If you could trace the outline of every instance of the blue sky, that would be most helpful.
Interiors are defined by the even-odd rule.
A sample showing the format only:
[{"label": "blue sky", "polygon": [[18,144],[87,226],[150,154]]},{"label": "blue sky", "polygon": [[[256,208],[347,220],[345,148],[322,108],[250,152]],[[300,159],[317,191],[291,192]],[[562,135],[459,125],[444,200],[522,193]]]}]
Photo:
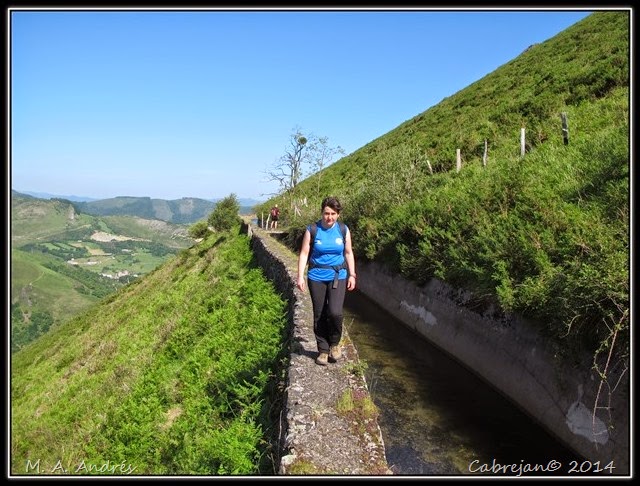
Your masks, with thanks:
[{"label": "blue sky", "polygon": [[165,199],[188,197],[215,199],[234,193],[240,198],[266,199],[280,188],[266,176],[285,152],[294,129],[328,138],[329,145],[351,153],[519,56],[531,44],[544,42],[589,15],[590,11],[576,7],[570,10],[416,10],[298,11],[148,10],[10,10],[10,172],[12,189],[101,199],[119,196],[143,196]]}]

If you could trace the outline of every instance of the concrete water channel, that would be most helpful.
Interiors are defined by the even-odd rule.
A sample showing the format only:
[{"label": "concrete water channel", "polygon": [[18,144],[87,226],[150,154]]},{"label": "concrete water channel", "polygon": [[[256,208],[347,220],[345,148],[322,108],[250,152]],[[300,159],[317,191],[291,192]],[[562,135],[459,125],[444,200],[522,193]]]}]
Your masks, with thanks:
[{"label": "concrete water channel", "polygon": [[[367,391],[380,410],[376,425],[383,440],[388,467],[397,475],[452,476],[486,474],[497,476],[578,476],[610,477],[629,474],[629,417],[627,382],[621,382],[620,390],[610,396],[609,408],[595,417],[589,407],[594,401],[598,381],[591,368],[591,356],[570,363],[558,358],[554,349],[525,318],[496,319],[478,314],[464,305],[467,294],[436,280],[419,287],[373,263],[359,262],[359,291],[348,293],[345,304],[345,336],[350,339],[358,370],[366,368]],[[258,262],[290,302],[293,329],[307,329],[310,309],[303,304],[308,296],[294,289],[297,270],[297,254],[278,242],[279,237],[258,229],[253,236],[253,247]],[[299,369],[294,366],[291,373],[292,386],[301,387],[295,381]],[[317,367],[312,365],[305,372],[315,377]],[[297,405],[287,402],[288,417]],[[288,426],[296,430],[297,422],[288,420]],[[306,403],[310,408],[323,406],[318,403]],[[367,455],[365,448],[353,453]],[[303,385],[313,389],[312,381]]]},{"label": "concrete water channel", "polygon": [[[348,335],[354,344],[365,367],[365,375],[371,396],[380,411],[379,423],[385,444],[387,463],[396,475],[437,475],[454,476],[486,473],[495,476],[517,476],[520,467],[539,465],[540,471],[522,473],[522,476],[557,475],[560,471],[553,470],[552,460],[562,464],[564,471],[571,460],[581,464],[582,458],[562,444],[510,401],[473,373],[410,329],[360,292],[347,293],[345,305],[344,324]],[[495,465],[516,465],[506,474]]]}]

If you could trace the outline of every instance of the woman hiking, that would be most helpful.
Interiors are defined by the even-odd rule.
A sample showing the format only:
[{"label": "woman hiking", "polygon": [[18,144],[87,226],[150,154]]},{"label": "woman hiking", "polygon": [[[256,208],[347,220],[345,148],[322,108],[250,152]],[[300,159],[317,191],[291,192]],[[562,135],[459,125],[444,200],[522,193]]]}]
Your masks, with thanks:
[{"label": "woman hiking", "polygon": [[[298,265],[297,287],[303,291],[308,286],[312,302],[314,331],[318,349],[317,364],[326,365],[330,362],[336,362],[341,356],[340,344],[343,328],[343,307],[346,290],[353,291],[356,287],[355,259],[352,250],[351,234],[347,226],[337,222],[343,207],[336,197],[326,197],[321,204],[321,220],[306,227],[300,251]],[[309,267],[305,281],[305,271],[308,261]]]}]

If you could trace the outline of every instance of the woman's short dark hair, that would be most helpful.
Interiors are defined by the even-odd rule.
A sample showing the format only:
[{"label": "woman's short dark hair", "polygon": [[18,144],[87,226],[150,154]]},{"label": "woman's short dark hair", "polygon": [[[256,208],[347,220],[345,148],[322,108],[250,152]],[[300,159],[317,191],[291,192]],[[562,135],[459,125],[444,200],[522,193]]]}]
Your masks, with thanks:
[{"label": "woman's short dark hair", "polygon": [[325,198],[322,202],[321,208],[321,212],[323,212],[325,207],[329,207],[335,211],[339,214],[342,210],[342,206],[340,202],[336,197],[330,196]]}]

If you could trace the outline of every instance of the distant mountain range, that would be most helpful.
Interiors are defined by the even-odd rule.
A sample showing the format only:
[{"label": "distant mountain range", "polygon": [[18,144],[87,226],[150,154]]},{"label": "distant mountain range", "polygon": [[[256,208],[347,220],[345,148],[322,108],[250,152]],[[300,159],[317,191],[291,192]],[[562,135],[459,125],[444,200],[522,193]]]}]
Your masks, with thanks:
[{"label": "distant mountain range", "polygon": [[[12,194],[43,199],[62,199],[71,202],[77,212],[97,216],[105,216],[124,215],[135,216],[147,219],[156,219],[177,224],[190,224],[207,218],[220,199],[212,200],[185,197],[175,200],[153,199],[149,197],[139,197],[121,196],[105,199],[96,199],[78,196],[65,196],[26,191],[21,193],[12,189]],[[253,214],[253,207],[263,201],[247,198],[238,198],[241,214]]]},{"label": "distant mountain range", "polygon": [[[23,195],[27,195],[42,199],[63,199],[76,202],[84,202],[104,200],[106,199],[94,198],[85,196],[67,195],[58,195],[49,193],[28,191],[20,191],[12,190]],[[249,198],[238,198],[238,201],[241,206],[251,206],[265,202],[261,200]],[[223,198],[217,198],[215,199],[202,199],[206,201],[217,202]],[[121,198],[125,196],[117,196]],[[199,198],[191,198],[195,200]]]},{"label": "distant mountain range", "polygon": [[41,199],[63,199],[75,202],[79,202],[94,201],[99,199],[93,198],[81,196],[69,195],[56,195],[47,193],[27,191],[13,191],[22,195],[26,195]]}]

